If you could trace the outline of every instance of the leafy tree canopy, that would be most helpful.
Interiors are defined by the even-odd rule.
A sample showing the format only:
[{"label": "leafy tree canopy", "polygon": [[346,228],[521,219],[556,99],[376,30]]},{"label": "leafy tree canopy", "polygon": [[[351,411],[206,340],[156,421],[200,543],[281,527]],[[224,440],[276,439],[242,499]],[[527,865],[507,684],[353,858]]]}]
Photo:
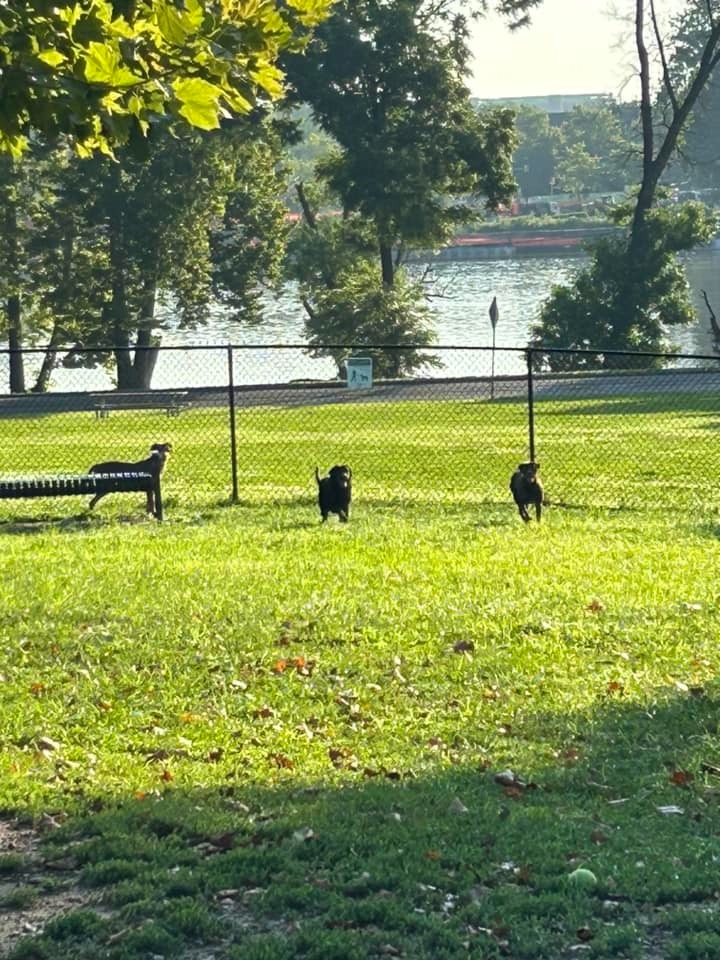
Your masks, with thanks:
[{"label": "leafy tree canopy", "polygon": [[[718,228],[717,218],[702,203],[692,202],[681,206],[655,207],[648,213],[646,223],[646,241],[640,261],[628,259],[626,237],[605,238],[596,244],[590,264],[579,272],[571,286],[557,286],[542,308],[540,323],[533,328],[533,346],[561,347],[581,351],[586,349],[669,352],[669,345],[665,336],[668,327],[688,324],[695,318],[685,271],[676,254],[709,240]],[[588,367],[612,366],[612,356],[588,354],[580,361],[577,355],[549,355],[548,365],[553,369],[574,368],[580,363]],[[632,213],[629,206],[617,214],[627,221]]]},{"label": "leafy tree canopy", "polygon": [[[308,103],[318,124],[339,145],[336,153],[319,165],[319,174],[340,199],[344,212],[356,211],[373,223],[381,256],[383,283],[393,285],[392,247],[427,247],[444,241],[456,223],[469,218],[463,198],[479,195],[491,205],[508,198],[515,188],[510,157],[515,144],[514,113],[507,108],[479,115],[473,108],[464,81],[469,62],[467,15],[483,10],[487,4],[457,4],[427,0],[396,0],[392,3],[369,0],[340,0],[315,34],[302,57],[286,57],[290,85],[298,101]],[[504,13],[522,15],[539,0],[518,0],[502,4]]]},{"label": "leafy tree canopy", "polygon": [[71,135],[81,153],[111,152],[113,146],[145,133],[152,122],[167,116],[202,129],[217,128],[222,117],[249,112],[258,93],[265,98],[276,98],[282,91],[282,75],[275,62],[281,51],[300,47],[308,29],[324,16],[331,0],[254,0],[24,0],[8,0],[0,5],[0,150],[20,155],[32,130],[52,138],[62,134]]}]

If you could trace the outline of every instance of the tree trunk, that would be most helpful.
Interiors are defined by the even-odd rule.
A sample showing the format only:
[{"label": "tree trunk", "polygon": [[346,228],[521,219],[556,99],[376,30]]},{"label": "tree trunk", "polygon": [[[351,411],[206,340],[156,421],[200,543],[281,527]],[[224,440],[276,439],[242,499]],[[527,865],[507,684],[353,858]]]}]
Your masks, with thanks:
[{"label": "tree trunk", "polygon": [[109,321],[111,341],[116,362],[118,390],[133,389],[135,385],[135,376],[132,362],[128,330],[130,326],[125,281],[124,218],[121,171],[121,165],[117,162],[112,165],[111,171],[112,193],[108,217],[109,251],[111,279],[111,297],[104,310],[105,318]]},{"label": "tree trunk", "polygon": [[9,364],[9,388],[11,393],[25,393],[24,367],[22,350],[23,344],[21,305],[19,294],[14,294],[7,298],[6,305],[8,328]]},{"label": "tree trunk", "polygon": [[380,241],[379,247],[381,263],[382,279],[383,285],[388,288],[393,286],[394,282],[395,267],[393,262],[392,249],[391,245],[384,242]]},{"label": "tree trunk", "polygon": [[[75,233],[71,216],[65,223],[62,241],[62,269],[60,282],[56,290],[56,304],[66,304],[71,302],[71,280]],[[43,393],[47,391],[51,374],[56,365],[58,349],[63,341],[64,333],[62,322],[56,316],[47,349],[44,355],[41,367],[31,392],[36,393]]]},{"label": "tree trunk", "polygon": [[34,393],[44,393],[48,390],[50,376],[55,367],[57,357],[58,349],[62,342],[63,337],[60,323],[55,321],[49,343],[44,355],[40,370],[37,376],[36,381],[30,391]]},{"label": "tree trunk", "polygon": [[709,16],[707,37],[697,70],[683,98],[679,99],[667,66],[666,55],[654,6],[650,3],[650,17],[663,69],[663,88],[672,108],[671,119],[661,143],[655,155],[650,64],[644,37],[646,0],[636,0],[635,25],[635,36],[639,62],[641,91],[640,110],[643,146],[642,179],[631,227],[628,248],[628,257],[631,268],[641,257],[645,242],[645,224],[647,215],[654,205],[658,184],[676,148],[679,137],[698,98],[708,83],[720,59],[718,48],[720,41],[720,19],[716,22]]},{"label": "tree trunk", "polygon": [[134,384],[136,389],[150,389],[154,370],[158,357],[160,339],[153,334],[155,305],[157,292],[157,273],[154,257],[151,253],[146,268],[142,297],[140,325],[136,333],[135,349],[133,362]]},{"label": "tree trunk", "polygon": [[[23,336],[21,302],[19,292],[14,292],[7,297],[5,306],[8,330],[9,364],[9,388],[11,393],[25,393],[24,367],[22,350],[23,344]],[[8,275],[17,279],[19,264],[17,209],[13,188],[5,209],[5,233],[7,248],[7,259]],[[10,176],[14,178],[15,168],[11,163]]]}]

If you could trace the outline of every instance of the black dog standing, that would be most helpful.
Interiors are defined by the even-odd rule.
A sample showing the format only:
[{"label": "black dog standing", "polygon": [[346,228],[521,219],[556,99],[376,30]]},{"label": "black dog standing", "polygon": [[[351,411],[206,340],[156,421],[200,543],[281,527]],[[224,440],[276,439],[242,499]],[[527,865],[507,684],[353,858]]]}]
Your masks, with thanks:
[{"label": "black dog standing", "polygon": [[323,522],[326,521],[329,513],[337,513],[341,522],[347,522],[349,518],[349,511],[351,500],[351,488],[352,470],[346,465],[336,465],[331,468],[327,477],[321,478],[319,474],[319,469],[316,465],[315,474],[318,486],[318,502]]},{"label": "black dog standing", "polygon": [[[138,462],[110,461],[98,463],[89,468],[88,474],[99,474],[148,473],[156,480],[160,477],[172,452],[172,443],[156,443],[151,445],[150,456],[146,459]],[[158,515],[154,490],[148,490],[146,496],[146,507],[148,514]],[[94,495],[87,508],[92,509],[102,497],[106,496],[107,492]]]},{"label": "black dog standing", "polygon": [[512,476],[510,482],[510,489],[523,521],[527,523],[531,519],[527,508],[530,504],[535,504],[536,519],[540,522],[543,500],[543,489],[537,474],[540,464],[533,462],[520,463],[518,468]]}]

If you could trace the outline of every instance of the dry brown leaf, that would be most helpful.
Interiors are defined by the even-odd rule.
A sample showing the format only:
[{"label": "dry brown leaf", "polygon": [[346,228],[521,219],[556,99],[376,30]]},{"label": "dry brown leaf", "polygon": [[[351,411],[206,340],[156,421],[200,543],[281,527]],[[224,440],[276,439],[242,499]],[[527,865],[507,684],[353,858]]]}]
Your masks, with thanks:
[{"label": "dry brown leaf", "polygon": [[694,776],[691,772],[682,770],[674,770],[669,778],[670,782],[677,786],[684,787],[688,786],[694,779]]}]

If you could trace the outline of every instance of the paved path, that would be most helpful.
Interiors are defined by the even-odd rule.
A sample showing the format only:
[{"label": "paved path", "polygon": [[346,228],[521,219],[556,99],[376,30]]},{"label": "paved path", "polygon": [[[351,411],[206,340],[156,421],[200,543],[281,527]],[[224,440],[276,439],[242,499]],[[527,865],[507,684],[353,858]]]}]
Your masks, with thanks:
[{"label": "paved path", "polygon": [[[370,390],[348,390],[342,382],[332,381],[244,387],[236,387],[235,400],[237,409],[264,406],[290,407],[382,402],[456,400],[490,400],[491,384],[489,378],[445,379],[395,381],[375,384]],[[692,368],[643,374],[599,374],[576,377],[538,375],[533,382],[536,400],[556,399],[574,400],[659,394],[667,396],[696,393],[716,393],[720,404],[720,363],[717,371]],[[87,411],[90,416],[95,413],[89,393],[48,393],[0,397],[0,418],[29,418],[65,412]],[[224,388],[189,388],[187,399],[192,407],[228,407],[228,393]],[[523,376],[495,378],[494,397],[499,400],[506,399],[524,400],[527,396],[527,378]]]}]

